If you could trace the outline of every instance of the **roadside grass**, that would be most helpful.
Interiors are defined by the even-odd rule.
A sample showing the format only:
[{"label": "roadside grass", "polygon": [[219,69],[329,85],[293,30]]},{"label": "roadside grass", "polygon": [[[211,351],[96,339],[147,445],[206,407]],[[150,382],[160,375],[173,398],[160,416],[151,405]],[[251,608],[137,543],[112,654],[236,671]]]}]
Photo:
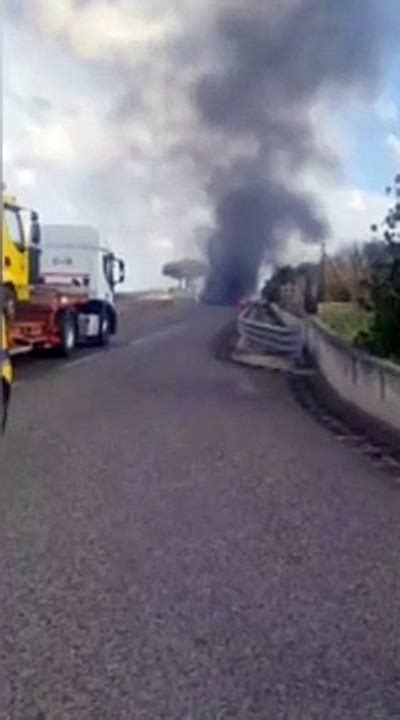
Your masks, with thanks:
[{"label": "roadside grass", "polygon": [[353,303],[350,302],[346,303],[325,303],[321,304],[319,312],[319,317],[326,325],[343,338],[352,343],[361,331],[367,332],[373,318],[373,313],[364,309]]}]

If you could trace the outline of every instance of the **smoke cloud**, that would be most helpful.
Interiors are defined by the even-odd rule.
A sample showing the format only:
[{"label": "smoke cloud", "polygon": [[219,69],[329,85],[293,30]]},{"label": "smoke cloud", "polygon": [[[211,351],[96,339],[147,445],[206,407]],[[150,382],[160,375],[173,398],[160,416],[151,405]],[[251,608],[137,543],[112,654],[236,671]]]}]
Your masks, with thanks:
[{"label": "smoke cloud", "polygon": [[261,3],[257,0],[244,3],[231,3],[219,14],[214,31],[214,43],[220,50],[220,68],[199,78],[194,90],[195,101],[203,123],[211,131],[221,133],[228,144],[234,140],[245,139],[252,152],[226,163],[222,173],[217,159],[210,171],[210,199],[215,202],[215,229],[210,237],[208,251],[211,268],[204,297],[210,301],[231,303],[254,288],[262,261],[280,258],[291,233],[295,232],[302,241],[315,244],[330,232],[312,199],[296,189],[296,179],[300,171],[308,167],[333,167],[334,159],[319,147],[311,112],[321,93],[336,99],[339,106],[352,94],[373,92],[379,78],[385,32],[384,16],[378,0],[301,0]]},{"label": "smoke cloud", "polygon": [[[255,286],[261,264],[283,261],[288,247],[317,243],[331,232],[322,210],[329,203],[335,220],[346,206],[342,196],[337,209],[330,193],[338,178],[338,160],[323,143],[335,144],[336,117],[360,99],[368,103],[379,97],[386,43],[398,42],[400,19],[399,0],[194,0],[61,0],[6,0],[8,57],[13,59],[5,79],[7,179],[18,194],[18,178],[37,178],[24,190],[26,203],[38,207],[48,222],[73,221],[96,225],[118,244],[132,270],[132,285],[142,275],[156,284],[161,263],[176,258],[208,253],[210,268],[205,297],[218,302],[232,302]],[[32,95],[36,77],[43,77],[39,98]],[[306,193],[306,186],[321,190],[314,197]],[[29,62],[23,50],[32,46]]]}]

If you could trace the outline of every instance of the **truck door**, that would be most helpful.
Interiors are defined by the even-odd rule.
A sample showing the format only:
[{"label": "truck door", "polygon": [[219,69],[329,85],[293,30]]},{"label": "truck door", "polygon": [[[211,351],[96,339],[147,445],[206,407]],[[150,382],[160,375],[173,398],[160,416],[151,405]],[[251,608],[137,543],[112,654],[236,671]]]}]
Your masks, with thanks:
[{"label": "truck door", "polygon": [[111,297],[114,297],[115,287],[119,284],[124,282],[125,276],[125,266],[122,260],[116,258],[113,253],[108,253],[103,256],[103,271],[107,281],[107,284],[111,291]]},{"label": "truck door", "polygon": [[103,274],[106,280],[105,287],[105,295],[106,299],[112,303],[114,294],[113,271],[113,257],[112,253],[105,253],[102,258],[103,270]]},{"label": "truck door", "polygon": [[5,241],[3,250],[4,256],[4,271],[3,282],[15,288],[18,299],[22,300],[27,298],[29,293],[29,279],[28,275],[29,259],[25,242],[24,232],[19,209],[6,205],[4,208],[4,237]]}]

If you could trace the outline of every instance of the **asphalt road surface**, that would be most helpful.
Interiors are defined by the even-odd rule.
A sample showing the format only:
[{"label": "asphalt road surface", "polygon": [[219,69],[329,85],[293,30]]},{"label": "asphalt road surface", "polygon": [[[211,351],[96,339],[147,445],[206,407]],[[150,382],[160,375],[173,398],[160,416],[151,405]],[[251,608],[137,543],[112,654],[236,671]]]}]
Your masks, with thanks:
[{"label": "asphalt road surface", "polygon": [[3,547],[1,581],[3,616],[2,717],[13,720],[246,720],[382,720],[400,718],[400,492],[369,459],[337,441],[293,400],[284,377],[218,362],[209,350],[212,336],[229,318],[228,310],[180,303],[176,307],[124,312],[120,337],[109,350],[87,350],[68,362],[40,358],[19,362],[14,403],[8,435],[1,448]]}]

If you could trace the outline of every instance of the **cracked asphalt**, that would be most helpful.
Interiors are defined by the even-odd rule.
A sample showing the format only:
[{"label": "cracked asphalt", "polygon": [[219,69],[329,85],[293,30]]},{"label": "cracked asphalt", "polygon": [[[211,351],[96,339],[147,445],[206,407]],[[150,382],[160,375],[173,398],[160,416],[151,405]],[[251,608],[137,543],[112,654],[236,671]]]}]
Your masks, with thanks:
[{"label": "cracked asphalt", "polygon": [[120,337],[108,351],[85,351],[68,363],[43,358],[19,362],[13,410],[7,437],[1,447],[2,569],[2,710],[6,720],[319,720],[394,720],[400,718],[400,491],[363,454],[338,442],[294,401],[284,376],[249,370],[216,360],[210,349],[213,336],[230,319],[228,310],[181,303],[173,307],[123,312]]}]

